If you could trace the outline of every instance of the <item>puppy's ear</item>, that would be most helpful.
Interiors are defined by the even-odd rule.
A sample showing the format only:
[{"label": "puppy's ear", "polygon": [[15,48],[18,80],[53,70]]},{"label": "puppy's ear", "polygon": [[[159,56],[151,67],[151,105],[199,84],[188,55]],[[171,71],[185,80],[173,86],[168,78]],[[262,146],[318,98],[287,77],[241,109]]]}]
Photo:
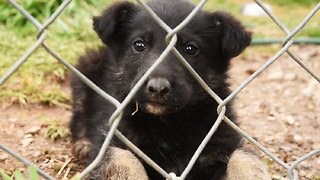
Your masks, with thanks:
[{"label": "puppy's ear", "polygon": [[223,55],[227,58],[230,58],[238,56],[246,47],[250,45],[251,41],[251,33],[246,31],[245,29],[238,20],[236,20],[233,16],[229,14],[224,12],[219,11],[217,12],[212,13],[212,15],[216,24],[216,27],[220,30],[221,42],[221,46]]},{"label": "puppy's ear", "polygon": [[107,44],[121,32],[121,26],[123,26],[129,19],[130,15],[136,11],[136,5],[130,2],[117,2],[103,12],[102,16],[99,16],[93,17],[93,23],[94,29],[105,44]]}]

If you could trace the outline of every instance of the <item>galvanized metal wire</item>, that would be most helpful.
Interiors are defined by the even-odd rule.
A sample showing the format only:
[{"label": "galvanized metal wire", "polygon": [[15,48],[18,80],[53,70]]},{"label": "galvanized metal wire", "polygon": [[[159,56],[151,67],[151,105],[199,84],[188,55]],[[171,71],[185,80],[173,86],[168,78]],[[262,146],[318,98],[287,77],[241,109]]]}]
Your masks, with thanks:
[{"label": "galvanized metal wire", "polygon": [[[298,179],[298,172],[296,168],[300,163],[314,155],[320,153],[320,149],[315,150],[297,160],[291,165],[284,162],[255,140],[248,134],[232,122],[229,118],[225,116],[226,110],[226,106],[241,91],[258,76],[262,73],[273,63],[278,60],[280,56],[286,53],[304,69],[315,79],[320,83],[320,76],[307,67],[295,54],[289,50],[294,42],[293,38],[308,22],[320,8],[320,3],[316,5],[299,25],[291,32],[272,12],[268,10],[260,0],[254,0],[269,16],[287,36],[282,41],[283,47],[272,57],[237,88],[225,99],[221,99],[215,92],[210,89],[206,83],[183,57],[174,47],[177,41],[177,33],[189,23],[206,2],[206,0],[202,0],[187,17],[187,18],[176,27],[172,29],[158,17],[146,3],[142,0],[136,0],[146,11],[162,28],[168,32],[166,39],[167,47],[155,62],[141,78],[122,102],[120,102],[102,90],[74,67],[61,57],[44,42],[47,37],[47,29],[59,16],[62,11],[67,7],[71,0],[65,0],[53,14],[42,24],[35,19],[30,13],[21,7],[18,3],[13,0],[6,0],[38,28],[36,36],[37,40],[27,51],[24,55],[15,62],[12,66],[0,79],[0,86],[4,84],[17,70],[35,51],[38,47],[42,46],[50,54],[66,67],[86,84],[107,101],[113,104],[117,108],[108,121],[111,127],[97,157],[80,175],[81,179],[89,173],[97,166],[103,157],[114,135],[115,135],[122,141],[136,154],[148,164],[160,173],[164,178],[174,180],[181,179],[185,179],[202,151],[217,129],[222,121],[224,121],[273,160],[288,170],[288,177],[292,180]],[[170,52],[173,52],[178,58],[182,64],[206,91],[219,105],[217,109],[218,117],[208,133],[196,151],[182,174],[178,176],[172,172],[167,172],[125,137],[117,128],[121,120],[122,112],[139,90],[148,77],[164,60]],[[0,143],[0,148],[12,155],[28,166],[30,163],[7,147]],[[38,168],[37,170],[45,179],[55,179]]]}]

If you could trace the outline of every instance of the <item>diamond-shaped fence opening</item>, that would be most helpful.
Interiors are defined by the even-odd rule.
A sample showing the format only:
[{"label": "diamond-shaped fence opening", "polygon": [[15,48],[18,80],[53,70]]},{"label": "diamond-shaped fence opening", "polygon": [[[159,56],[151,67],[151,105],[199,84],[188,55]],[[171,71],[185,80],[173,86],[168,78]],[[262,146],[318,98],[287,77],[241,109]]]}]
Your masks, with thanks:
[{"label": "diamond-shaped fence opening", "polygon": [[[71,0],[65,0],[53,14],[42,24],[39,22],[18,4],[12,0],[7,1],[13,6],[39,29],[36,35],[37,40],[28,50],[0,79],[0,85],[3,85],[8,78],[13,75],[22,64],[27,61],[29,57],[33,54],[38,47],[42,46],[50,54],[82,80],[86,84],[103,97],[107,101],[111,102],[116,108],[109,121],[111,125],[110,130],[96,159],[79,175],[83,177],[91,171],[101,160],[114,134],[129,147],[134,152],[167,179],[184,179],[188,174],[206,144],[214,134],[220,123],[224,121],[241,134],[245,138],[253,144],[274,161],[282,166],[288,171],[288,177],[291,179],[298,179],[298,172],[296,168],[299,164],[310,157],[320,153],[320,149],[315,150],[297,159],[294,163],[290,165],[281,160],[244,131],[230,121],[225,115],[226,110],[225,105],[233,99],[250,83],[260,74],[266,70],[269,66],[279,59],[280,56],[286,53],[308,73],[320,83],[320,76],[314,72],[305,65],[290,49],[293,43],[293,38],[315,14],[320,9],[320,3],[315,6],[305,18],[293,31],[289,31],[287,27],[271,12],[265,6],[260,0],[254,0],[269,16],[279,27],[286,35],[282,42],[283,46],[280,50],[231,93],[227,98],[222,99],[212,91],[196,72],[175,48],[177,40],[176,34],[193,18],[206,2],[205,0],[200,2],[183,22],[173,29],[167,26],[146,4],[143,0],[137,0],[140,5],[143,6],[150,16],[166,30],[168,34],[166,38],[167,47],[155,62],[136,84],[124,100],[120,102],[102,90],[61,57],[44,42],[47,37],[47,28],[53,23],[63,10],[67,7]],[[194,154],[188,165],[180,177],[176,177],[176,175],[170,172],[164,170],[126,138],[117,128],[121,118],[122,112],[149,76],[165,58],[170,52],[174,53],[185,67],[194,77],[200,84],[212,97],[219,105],[218,109],[219,115],[215,123]],[[0,142],[0,148],[7,152],[25,164],[29,166],[29,162],[2,144]],[[38,168],[36,170],[47,179],[55,179]]]}]

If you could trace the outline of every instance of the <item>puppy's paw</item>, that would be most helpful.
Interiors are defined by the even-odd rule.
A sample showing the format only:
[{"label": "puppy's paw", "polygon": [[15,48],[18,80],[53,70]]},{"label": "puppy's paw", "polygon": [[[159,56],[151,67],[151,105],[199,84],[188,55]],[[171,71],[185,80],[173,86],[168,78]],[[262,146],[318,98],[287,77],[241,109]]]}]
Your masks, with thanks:
[{"label": "puppy's paw", "polygon": [[100,170],[100,171],[102,178],[100,179],[117,180],[147,180],[148,178],[145,170],[141,163],[130,151],[121,149],[119,148],[111,147],[110,150],[109,162],[102,166]]},{"label": "puppy's paw", "polygon": [[72,151],[74,156],[80,160],[86,160],[90,151],[91,151],[92,146],[91,142],[87,139],[81,139],[77,141],[76,141],[73,146]]},{"label": "puppy's paw", "polygon": [[228,163],[227,170],[227,176],[226,180],[269,180],[271,179],[263,164],[261,162],[258,157],[249,152],[246,152],[240,149],[239,149],[235,151],[234,151],[231,156]]}]

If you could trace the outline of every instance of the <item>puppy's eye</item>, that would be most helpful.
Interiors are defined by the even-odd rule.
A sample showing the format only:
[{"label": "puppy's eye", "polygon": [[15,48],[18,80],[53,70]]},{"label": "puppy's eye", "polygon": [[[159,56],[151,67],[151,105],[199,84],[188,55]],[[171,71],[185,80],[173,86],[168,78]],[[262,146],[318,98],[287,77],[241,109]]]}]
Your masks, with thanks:
[{"label": "puppy's eye", "polygon": [[136,51],[141,52],[145,50],[146,48],[145,44],[144,43],[142,40],[138,40],[133,43],[133,47]]},{"label": "puppy's eye", "polygon": [[184,50],[186,54],[190,55],[194,55],[197,54],[197,53],[199,50],[197,46],[190,44],[188,44],[185,48]]}]

